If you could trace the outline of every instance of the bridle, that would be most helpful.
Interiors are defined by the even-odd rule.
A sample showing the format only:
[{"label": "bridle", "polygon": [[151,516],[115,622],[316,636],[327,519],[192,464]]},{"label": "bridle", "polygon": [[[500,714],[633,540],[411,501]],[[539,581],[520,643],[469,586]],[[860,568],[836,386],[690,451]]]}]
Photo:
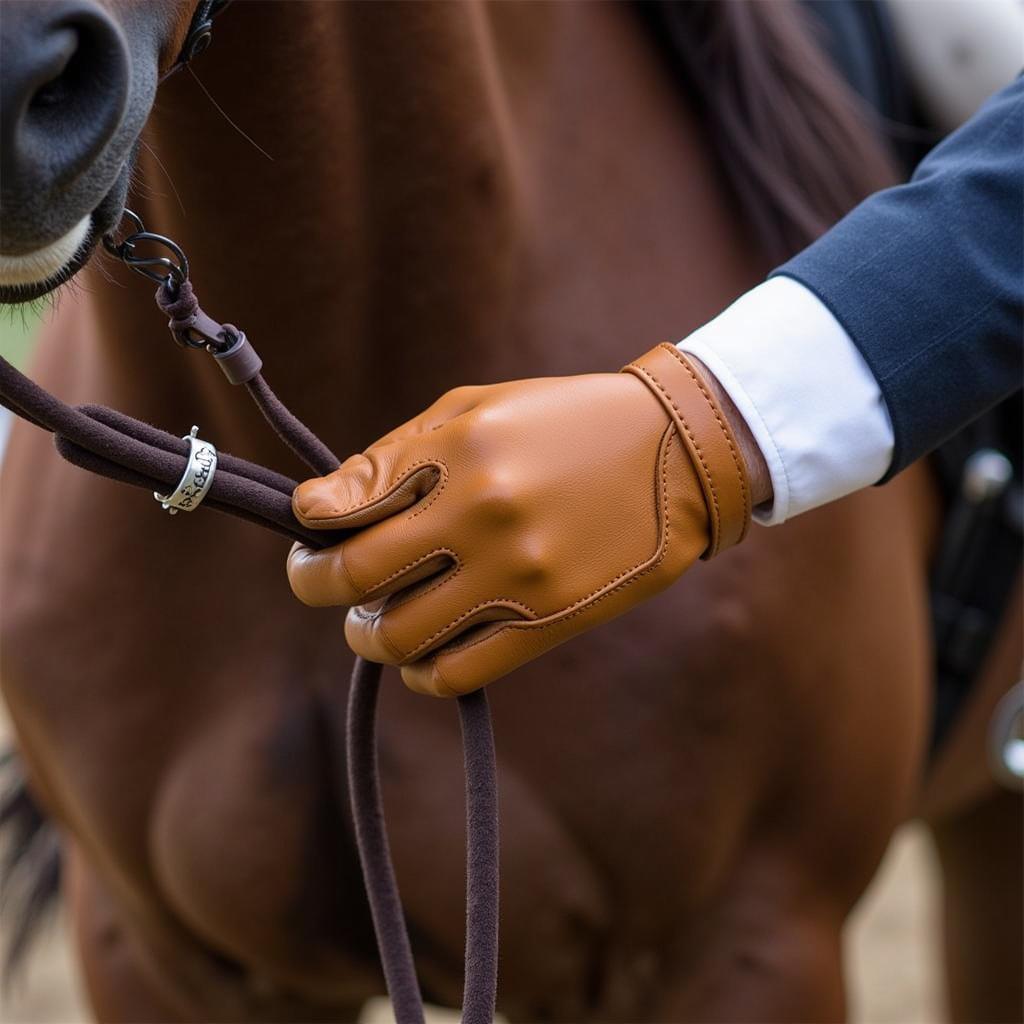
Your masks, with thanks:
[{"label": "bridle", "polygon": [[[266,468],[220,451],[198,435],[198,427],[180,438],[102,405],[68,406],[0,358],[0,403],[19,417],[53,434],[57,450],[69,462],[98,474],[151,491],[169,513],[190,512],[201,506],[228,513],[315,548],[343,541],[346,531],[310,531],[293,516],[290,497],[298,482]],[[356,842],[386,983],[399,1024],[424,1024],[424,1011],[387,838],[377,764],[376,715],[382,666],[356,658],[347,705],[346,748],[348,783]],[[107,235],[102,241],[110,253],[157,284],[156,300],[178,345],[210,353],[232,385],[243,386],[285,445],[319,476],[332,472],[340,461],[276,396],[262,376],[262,362],[242,330],[211,318],[201,309],[191,283],[187,255],[171,238],[148,231],[136,213],[124,211],[134,230],[121,240]],[[493,1020],[496,997],[498,942],[498,813],[495,748],[486,694],[481,690],[458,699],[464,753],[467,841],[465,967],[462,1020],[467,1024],[488,1024]],[[203,0],[195,12],[181,52],[170,71],[181,68],[210,45],[213,18],[231,0]]]},{"label": "bridle", "polygon": [[212,41],[213,19],[230,4],[232,0],[200,0],[194,12],[179,53],[168,74],[186,65],[206,51]]}]

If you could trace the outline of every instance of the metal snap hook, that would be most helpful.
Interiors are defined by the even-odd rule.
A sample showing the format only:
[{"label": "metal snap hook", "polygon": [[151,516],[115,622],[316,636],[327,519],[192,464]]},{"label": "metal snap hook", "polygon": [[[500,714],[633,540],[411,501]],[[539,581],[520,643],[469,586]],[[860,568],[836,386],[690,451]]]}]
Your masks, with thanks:
[{"label": "metal snap hook", "polygon": [[[124,242],[119,243],[115,240],[114,231],[102,235],[102,241],[107,252],[120,259],[123,247],[128,244],[132,236],[127,236]],[[122,212],[122,220],[126,218],[133,223],[136,232],[146,231],[141,217],[126,207]]]},{"label": "metal snap hook", "polygon": [[[189,277],[189,262],[184,250],[175,242],[166,236],[147,231],[141,217],[127,207],[122,213],[137,229],[118,243],[112,232],[102,236],[105,249],[131,269],[157,283],[168,287],[172,292],[176,292],[179,287]],[[151,256],[136,255],[136,246],[147,243],[167,248],[175,259],[164,256]],[[167,273],[160,273],[156,268],[163,268]]]}]

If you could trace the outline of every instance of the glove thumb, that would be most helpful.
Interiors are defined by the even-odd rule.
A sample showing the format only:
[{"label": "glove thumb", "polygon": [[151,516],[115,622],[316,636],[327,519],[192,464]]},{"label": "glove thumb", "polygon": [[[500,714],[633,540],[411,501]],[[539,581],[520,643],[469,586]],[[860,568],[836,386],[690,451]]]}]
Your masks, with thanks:
[{"label": "glove thumb", "polygon": [[292,503],[295,516],[304,525],[312,529],[355,528],[379,522],[414,505],[434,488],[443,475],[444,469],[439,463],[425,460],[409,462],[405,444],[395,444],[372,449],[364,454],[352,456],[328,476],[309,480],[299,485],[293,495]]}]

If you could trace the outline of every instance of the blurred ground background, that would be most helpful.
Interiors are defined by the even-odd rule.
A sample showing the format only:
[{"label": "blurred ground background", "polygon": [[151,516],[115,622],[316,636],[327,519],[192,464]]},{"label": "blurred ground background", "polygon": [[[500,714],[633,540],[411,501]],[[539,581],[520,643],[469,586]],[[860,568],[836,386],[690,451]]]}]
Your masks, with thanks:
[{"label": "blurred ground background", "polygon": [[[940,985],[940,921],[938,911],[938,875],[926,831],[912,824],[897,834],[877,877],[850,921],[846,937],[847,970],[850,987],[851,1020],[858,1024],[939,1024],[943,1019]],[[59,914],[37,944],[26,969],[9,991],[0,995],[0,1021],[4,1024],[84,1024],[90,1019],[84,1004],[69,943],[66,922]],[[0,319],[0,353],[17,365],[25,365],[36,318],[17,314],[13,319]],[[364,1012],[363,1024],[382,1024],[390,1019],[386,1002],[378,1001]],[[458,1015],[437,1011],[430,1024],[455,1024]],[[8,726],[0,708],[0,745],[5,741]],[[8,425],[0,419],[0,445]],[[0,937],[4,929],[0,916]]]},{"label": "blurred ground background", "polygon": [[[852,1023],[857,1024],[940,1024],[944,1019],[940,992],[939,951],[938,883],[931,850],[923,827],[910,825],[897,834],[880,872],[847,927],[846,952]],[[89,1019],[83,1005],[63,920],[57,919],[37,948],[17,986],[0,1001],[0,1019],[8,1024],[85,1024]],[[363,1024],[382,1024],[391,1019],[385,1001],[378,1001],[364,1012]],[[431,1016],[430,1024],[456,1024],[458,1015],[439,1011]]]}]

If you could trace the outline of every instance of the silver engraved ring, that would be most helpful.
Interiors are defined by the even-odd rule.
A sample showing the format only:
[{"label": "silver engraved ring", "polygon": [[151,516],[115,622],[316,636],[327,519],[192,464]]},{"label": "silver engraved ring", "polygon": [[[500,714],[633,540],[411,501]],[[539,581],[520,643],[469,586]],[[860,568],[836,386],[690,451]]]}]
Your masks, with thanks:
[{"label": "silver engraved ring", "polygon": [[192,511],[199,506],[211,486],[217,465],[217,451],[214,445],[198,437],[198,426],[193,426],[190,433],[181,438],[189,442],[190,448],[187,465],[184,474],[173,492],[167,495],[153,491],[154,499],[162,504],[162,508],[173,515],[180,511]]}]

